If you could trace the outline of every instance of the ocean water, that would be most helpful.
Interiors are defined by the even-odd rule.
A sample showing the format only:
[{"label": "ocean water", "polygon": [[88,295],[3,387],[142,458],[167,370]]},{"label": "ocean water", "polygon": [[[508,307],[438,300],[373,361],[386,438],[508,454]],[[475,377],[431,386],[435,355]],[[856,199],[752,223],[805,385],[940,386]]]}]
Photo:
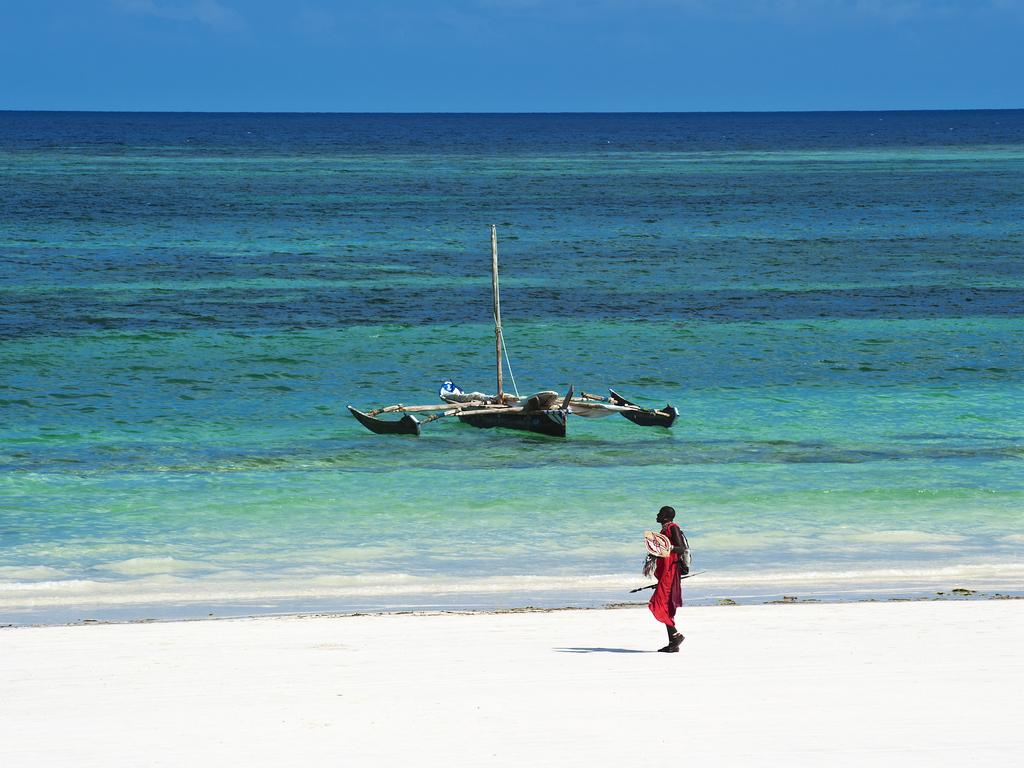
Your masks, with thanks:
[{"label": "ocean water", "polygon": [[[297,611],[595,605],[637,600],[644,533],[661,504],[676,505],[702,575],[687,582],[686,601],[924,596],[959,588],[1024,595],[1024,111],[987,112],[617,115],[357,115],[1,113],[0,122],[0,623]],[[518,390],[615,390],[646,405],[676,404],[682,414],[672,430],[640,428],[620,418],[571,420],[565,440],[469,426],[447,419],[425,426],[421,438],[373,436],[347,415],[345,404],[431,403],[446,377],[467,389],[494,390],[489,226],[498,224],[504,332]]]}]

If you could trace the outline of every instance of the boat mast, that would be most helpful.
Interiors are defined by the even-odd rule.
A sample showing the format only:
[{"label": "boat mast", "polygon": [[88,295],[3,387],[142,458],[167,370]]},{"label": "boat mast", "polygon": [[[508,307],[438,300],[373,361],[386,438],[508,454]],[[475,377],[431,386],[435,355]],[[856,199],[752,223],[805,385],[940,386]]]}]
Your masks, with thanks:
[{"label": "boat mast", "polygon": [[496,227],[492,223],[491,230],[492,270],[493,310],[495,326],[497,373],[497,397],[499,403],[503,402],[502,375],[503,368],[502,351],[502,338],[498,274],[498,261]]}]

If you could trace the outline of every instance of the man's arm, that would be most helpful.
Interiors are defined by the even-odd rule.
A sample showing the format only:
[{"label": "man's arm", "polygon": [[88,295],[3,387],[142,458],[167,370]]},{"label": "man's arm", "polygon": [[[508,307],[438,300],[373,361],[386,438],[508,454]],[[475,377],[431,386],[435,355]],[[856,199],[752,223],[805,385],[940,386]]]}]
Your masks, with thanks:
[{"label": "man's arm", "polygon": [[685,547],[681,531],[678,526],[673,525],[670,531],[670,539],[672,543],[672,552],[676,554],[681,554],[685,551]]},{"label": "man's arm", "polygon": [[686,564],[682,556],[686,549],[682,532],[678,526],[673,526],[671,530],[672,552],[674,554],[681,555],[678,559],[680,574],[684,575],[689,573],[689,568]]}]

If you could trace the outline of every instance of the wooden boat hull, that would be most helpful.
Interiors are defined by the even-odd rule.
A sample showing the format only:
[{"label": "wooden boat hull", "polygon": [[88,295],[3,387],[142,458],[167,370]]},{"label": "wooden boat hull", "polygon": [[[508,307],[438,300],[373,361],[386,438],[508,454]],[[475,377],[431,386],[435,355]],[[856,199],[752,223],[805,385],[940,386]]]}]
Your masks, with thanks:
[{"label": "wooden boat hull", "polygon": [[418,419],[406,413],[398,421],[388,421],[370,416],[349,405],[348,409],[352,414],[364,427],[377,434],[391,434],[420,435],[420,425]]},{"label": "wooden boat hull", "polygon": [[505,413],[497,413],[475,414],[471,411],[458,414],[458,418],[463,422],[478,428],[505,428],[531,432],[556,437],[566,437],[566,411],[555,409]]},{"label": "wooden boat hull", "polygon": [[640,426],[654,426],[668,428],[672,426],[679,414],[678,410],[675,406],[667,405],[662,409],[657,411],[653,410],[625,411],[621,413],[623,417]]},{"label": "wooden boat hull", "polygon": [[[664,408],[659,410],[643,409],[636,411],[624,411],[620,413],[623,417],[640,426],[655,426],[669,428],[673,425],[679,414],[678,408],[667,403]],[[609,390],[611,401],[617,405],[640,407],[634,403],[624,398],[613,390]]]}]

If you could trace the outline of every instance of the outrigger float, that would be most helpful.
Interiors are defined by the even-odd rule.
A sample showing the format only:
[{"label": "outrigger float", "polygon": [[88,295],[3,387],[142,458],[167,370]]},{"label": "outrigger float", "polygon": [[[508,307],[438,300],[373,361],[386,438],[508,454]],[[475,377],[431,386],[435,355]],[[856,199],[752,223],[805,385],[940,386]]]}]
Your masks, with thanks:
[{"label": "outrigger float", "polygon": [[[557,437],[565,437],[569,414],[592,418],[619,414],[638,426],[670,428],[680,413],[670,403],[659,409],[642,408],[610,389],[608,397],[582,392],[576,397],[572,385],[564,396],[554,390],[542,391],[525,398],[503,392],[504,347],[501,326],[496,226],[491,226],[493,304],[497,365],[497,395],[489,395],[479,392],[466,393],[447,380],[439,391],[442,404],[410,405],[396,404],[364,412],[349,404],[348,409],[357,420],[371,432],[378,434],[420,435],[422,426],[445,417],[457,416],[460,421],[479,428],[509,428]],[[386,414],[403,414],[396,420],[376,418]],[[419,420],[415,414],[429,414],[424,420]]]}]

